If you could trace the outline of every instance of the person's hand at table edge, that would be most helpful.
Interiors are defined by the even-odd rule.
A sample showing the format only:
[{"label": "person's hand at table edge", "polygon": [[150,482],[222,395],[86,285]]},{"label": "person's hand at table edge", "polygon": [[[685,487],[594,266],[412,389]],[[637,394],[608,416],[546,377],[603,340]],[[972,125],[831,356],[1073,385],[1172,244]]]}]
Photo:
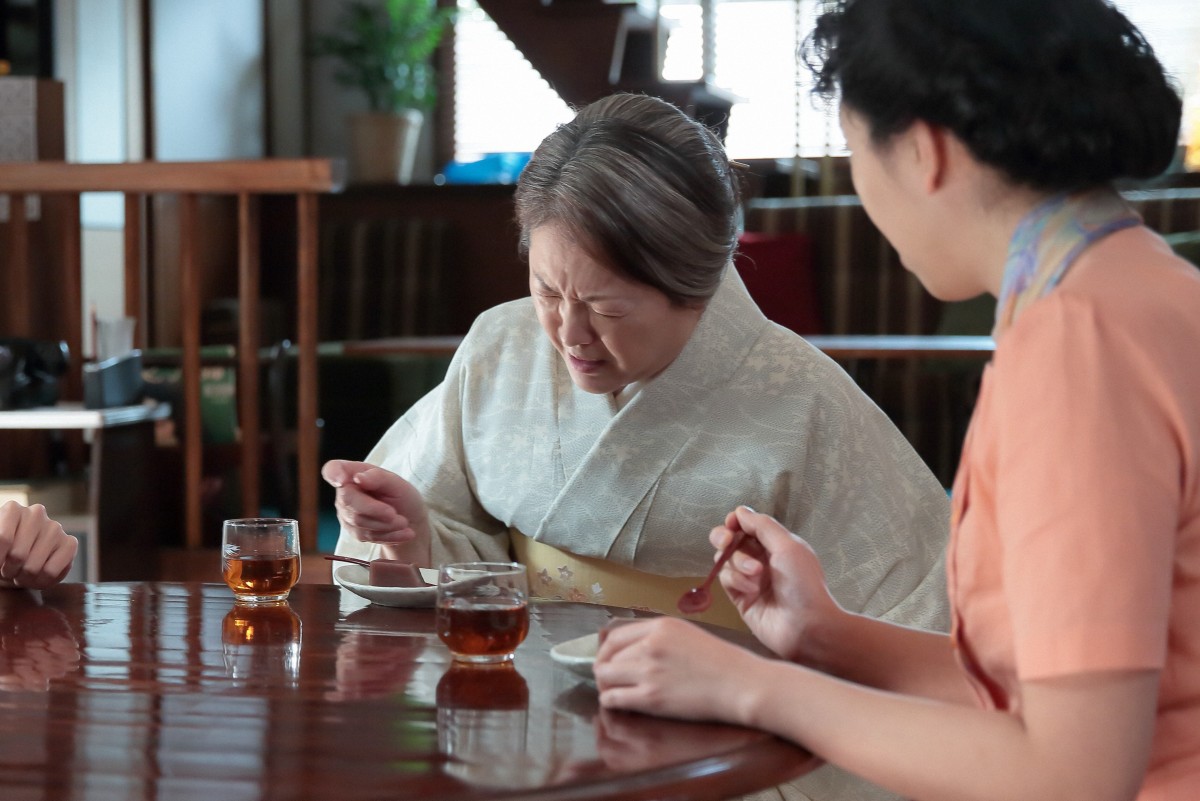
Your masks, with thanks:
[{"label": "person's hand at table edge", "polygon": [[64,531],[61,525],[49,517],[44,506],[37,504],[26,507],[14,501],[9,501],[0,506],[0,586],[36,589],[46,588],[62,581],[69,571],[78,549],[78,541]]}]

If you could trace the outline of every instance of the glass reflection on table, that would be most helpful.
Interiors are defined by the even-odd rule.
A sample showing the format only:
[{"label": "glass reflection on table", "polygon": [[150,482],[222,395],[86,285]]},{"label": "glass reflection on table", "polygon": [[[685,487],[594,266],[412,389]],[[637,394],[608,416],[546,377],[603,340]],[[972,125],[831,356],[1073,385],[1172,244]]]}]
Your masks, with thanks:
[{"label": "glass reflection on table", "polygon": [[486,665],[453,663],[439,681],[437,688],[437,726],[439,751],[450,759],[445,769],[448,774],[472,784],[499,788],[514,789],[541,786],[546,780],[550,772],[544,760],[531,758],[529,751],[529,687],[524,677],[511,662]]},{"label": "glass reflection on table", "polygon": [[226,672],[236,686],[297,686],[299,678],[300,658],[302,639],[302,624],[299,617],[286,602],[269,604],[247,604],[235,603],[222,621],[222,650]]}]

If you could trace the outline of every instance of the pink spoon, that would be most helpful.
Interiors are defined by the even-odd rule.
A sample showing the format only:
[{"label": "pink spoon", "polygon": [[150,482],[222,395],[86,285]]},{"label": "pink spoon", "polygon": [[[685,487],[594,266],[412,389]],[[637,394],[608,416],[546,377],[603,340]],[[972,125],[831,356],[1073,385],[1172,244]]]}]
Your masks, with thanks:
[{"label": "pink spoon", "polygon": [[362,559],[339,555],[325,555],[324,558],[331,561],[342,561],[358,565],[370,569],[370,562]]},{"label": "pink spoon", "polygon": [[682,595],[677,603],[678,610],[685,615],[690,615],[702,613],[710,607],[712,599],[709,587],[720,570],[732,555],[744,538],[744,532],[739,529],[733,533],[732,539],[713,566],[705,579],[699,586],[690,589]]}]

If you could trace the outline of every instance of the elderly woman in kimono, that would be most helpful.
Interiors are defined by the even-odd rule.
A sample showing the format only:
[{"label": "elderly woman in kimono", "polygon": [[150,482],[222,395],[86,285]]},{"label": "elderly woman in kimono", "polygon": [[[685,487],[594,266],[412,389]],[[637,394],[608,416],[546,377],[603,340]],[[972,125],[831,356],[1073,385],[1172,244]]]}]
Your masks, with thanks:
[{"label": "elderly woman in kimono", "polygon": [[[942,550],[948,516],[946,492],[895,427],[839,367],[795,334],[765,319],[730,265],[737,241],[739,208],[735,172],[711,131],[665,102],[640,95],[616,95],[589,105],[542,142],[518,181],[516,206],[532,295],[482,313],[458,350],[443,382],[396,421],[364,462],[330,461],[322,473],[337,489],[336,506],[342,529],[336,552],[366,558],[384,556],[424,565],[467,560],[519,560],[528,566],[532,595],[669,611],[712,563],[706,533],[735,504],[751,504],[803,533],[820,555],[838,601],[850,609],[913,625],[946,625]],[[736,610],[719,592],[708,619],[738,626]]]}]

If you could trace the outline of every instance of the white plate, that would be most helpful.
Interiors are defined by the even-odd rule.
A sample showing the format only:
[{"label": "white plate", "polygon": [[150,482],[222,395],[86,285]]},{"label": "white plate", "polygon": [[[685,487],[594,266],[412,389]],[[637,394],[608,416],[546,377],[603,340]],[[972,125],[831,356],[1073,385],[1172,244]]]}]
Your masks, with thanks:
[{"label": "white plate", "polygon": [[552,659],[578,675],[588,679],[593,679],[593,666],[599,646],[599,633],[593,633],[560,643],[552,647],[550,654]]},{"label": "white plate", "polygon": [[376,604],[384,606],[413,608],[434,606],[436,601],[436,585],[438,578],[438,570],[422,568],[419,571],[423,579],[433,586],[411,588],[399,587],[376,586],[369,584],[369,571],[360,565],[345,564],[336,568],[333,575],[336,582],[346,589]]}]

